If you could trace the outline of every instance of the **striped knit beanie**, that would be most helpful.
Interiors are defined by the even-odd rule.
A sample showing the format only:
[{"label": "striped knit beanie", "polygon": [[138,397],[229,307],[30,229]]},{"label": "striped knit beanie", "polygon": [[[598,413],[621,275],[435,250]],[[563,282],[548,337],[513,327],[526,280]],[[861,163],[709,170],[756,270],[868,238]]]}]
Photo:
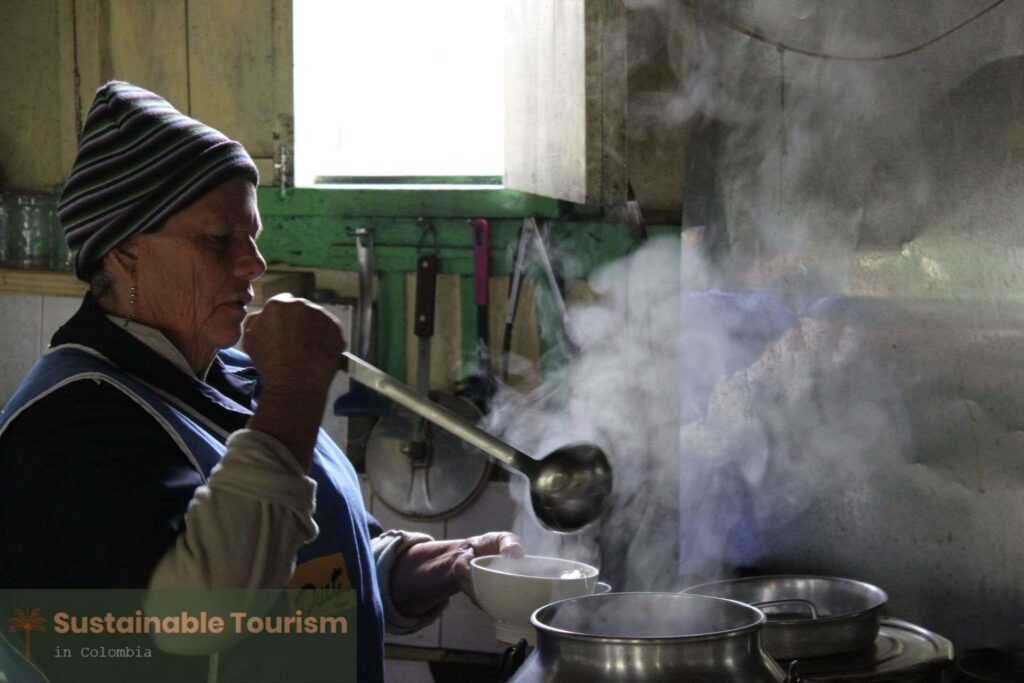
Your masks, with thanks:
[{"label": "striped knit beanie", "polygon": [[134,235],[159,229],[168,218],[219,185],[234,177],[242,177],[258,185],[258,172],[252,160],[241,144],[228,138],[218,131],[181,113],[158,95],[125,82],[112,81],[99,88],[85,121],[76,158],[59,200],[58,213],[69,248],[75,256],[74,265],[76,276],[84,280],[91,267],[117,244]]}]

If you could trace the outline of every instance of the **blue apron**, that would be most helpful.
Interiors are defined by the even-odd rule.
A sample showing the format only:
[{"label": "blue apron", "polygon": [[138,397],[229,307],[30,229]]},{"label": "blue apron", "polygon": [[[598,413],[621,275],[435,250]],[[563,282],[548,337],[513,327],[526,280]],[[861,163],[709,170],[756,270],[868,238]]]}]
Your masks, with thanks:
[{"label": "blue apron", "polygon": [[[324,432],[320,430],[309,475],[317,483],[315,520],[319,528],[317,539],[299,550],[294,573],[288,587],[354,589],[358,597],[357,624],[358,659],[357,668],[358,681],[383,681],[383,613],[360,488],[355,470],[342,452]],[[37,362],[0,414],[0,434],[19,413],[33,403],[70,382],[89,379],[107,382],[132,398],[164,428],[205,481],[224,454],[227,432],[179,400],[121,370],[96,352],[83,346],[66,345],[50,350]],[[252,367],[248,357],[236,350],[220,351],[219,358],[230,368]],[[247,409],[221,394],[216,398],[239,412],[251,414]]]}]

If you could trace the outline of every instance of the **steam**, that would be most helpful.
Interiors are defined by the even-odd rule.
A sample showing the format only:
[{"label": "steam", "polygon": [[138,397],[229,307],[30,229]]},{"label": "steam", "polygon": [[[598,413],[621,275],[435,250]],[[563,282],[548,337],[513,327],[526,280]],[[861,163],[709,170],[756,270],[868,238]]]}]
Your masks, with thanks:
[{"label": "steam", "polygon": [[[543,381],[536,390],[523,394],[504,388],[492,403],[489,428],[501,432],[504,438],[528,453],[544,454],[570,442],[585,441],[600,445],[615,458],[616,491],[633,492],[646,475],[634,471],[651,454],[660,454],[658,461],[673,462],[678,451],[678,420],[680,397],[678,386],[663,379],[678,377],[679,257],[678,240],[660,240],[639,250],[632,258],[609,265],[590,281],[595,301],[572,307],[573,332],[581,353]],[[568,557],[592,564],[601,564],[593,532],[574,535],[552,535],[541,532],[535,523],[517,529],[526,539],[528,552]],[[631,494],[618,504],[627,507],[629,516],[644,513],[636,508],[658,504]],[[650,302],[643,310],[629,304],[635,299]],[[647,411],[647,402],[658,402],[662,409]],[[670,501],[675,493],[665,489],[659,496]],[[529,500],[524,485],[521,500]],[[664,362],[650,363],[652,356]]]},{"label": "steam", "polygon": [[786,526],[819,497],[819,480],[852,475],[875,453],[900,452],[908,440],[900,393],[890,385],[891,368],[863,351],[858,330],[799,318],[774,295],[701,290],[714,275],[694,248],[682,248],[678,239],[664,238],[647,243],[630,256],[600,269],[589,282],[595,300],[571,309],[580,354],[528,395],[506,389],[496,396],[490,426],[525,451],[542,454],[579,439],[602,445],[611,456],[615,479],[614,513],[599,528],[601,544],[621,550],[597,558],[596,538],[534,534],[526,539],[528,551],[602,563],[604,574],[618,590],[663,590],[720,577],[735,567],[754,566],[765,554],[760,540],[767,530]]},{"label": "steam", "polygon": [[[580,353],[526,395],[502,388],[487,427],[528,452],[544,453],[571,440],[595,441],[610,453],[615,477],[613,513],[587,533],[559,537],[522,524],[528,551],[597,563],[615,590],[673,590],[747,569],[841,575],[874,582],[891,593],[890,612],[972,646],[1024,640],[1024,553],[1004,519],[1021,519],[1019,445],[1024,334],[1021,269],[1024,186],[1019,142],[1024,90],[1019,77],[1024,31],[1020,8],[991,13],[941,42],[900,58],[857,61],[813,57],[775,48],[714,21],[715,11],[784,43],[824,54],[883,57],[924,41],[978,10],[977,2],[695,2],[633,0],[629,10],[658,18],[682,90],[649,94],[630,105],[644,125],[688,123],[714,153],[704,160],[716,210],[683,225],[702,225],[703,244],[672,238],[654,240],[590,277],[591,296],[570,308]],[[659,57],[633,52],[631,65]],[[994,222],[976,234],[977,215]],[[984,118],[992,106],[1006,116]]]}]

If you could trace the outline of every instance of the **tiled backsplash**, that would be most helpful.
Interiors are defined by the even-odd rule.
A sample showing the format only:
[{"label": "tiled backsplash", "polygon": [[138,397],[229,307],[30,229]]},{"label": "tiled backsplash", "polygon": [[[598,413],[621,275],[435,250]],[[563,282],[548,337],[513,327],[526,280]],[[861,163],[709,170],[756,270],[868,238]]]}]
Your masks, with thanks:
[{"label": "tiled backsplash", "polygon": [[60,325],[76,311],[80,303],[80,298],[19,294],[2,294],[0,298],[0,347],[5,351],[0,358],[0,403],[6,403],[32,365],[47,347],[50,339]]}]

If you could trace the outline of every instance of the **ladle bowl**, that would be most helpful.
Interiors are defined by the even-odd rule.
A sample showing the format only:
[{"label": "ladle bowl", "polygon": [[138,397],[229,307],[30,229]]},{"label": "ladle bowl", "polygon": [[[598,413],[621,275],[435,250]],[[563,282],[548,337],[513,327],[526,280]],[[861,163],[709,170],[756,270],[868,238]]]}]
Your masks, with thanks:
[{"label": "ladle bowl", "polygon": [[612,491],[611,466],[603,450],[594,444],[576,443],[559,448],[538,460],[531,457],[484,431],[358,357],[345,351],[340,362],[341,368],[349,373],[350,377],[483,451],[507,466],[524,474],[529,481],[532,505],[539,521],[552,531],[563,532],[575,531],[598,519]]},{"label": "ladle bowl", "polygon": [[526,473],[530,480],[531,500],[535,514],[548,528],[566,532],[577,530],[599,517],[611,490],[611,467],[604,452],[597,446],[587,443],[575,443],[559,448],[535,463],[532,473]]}]

